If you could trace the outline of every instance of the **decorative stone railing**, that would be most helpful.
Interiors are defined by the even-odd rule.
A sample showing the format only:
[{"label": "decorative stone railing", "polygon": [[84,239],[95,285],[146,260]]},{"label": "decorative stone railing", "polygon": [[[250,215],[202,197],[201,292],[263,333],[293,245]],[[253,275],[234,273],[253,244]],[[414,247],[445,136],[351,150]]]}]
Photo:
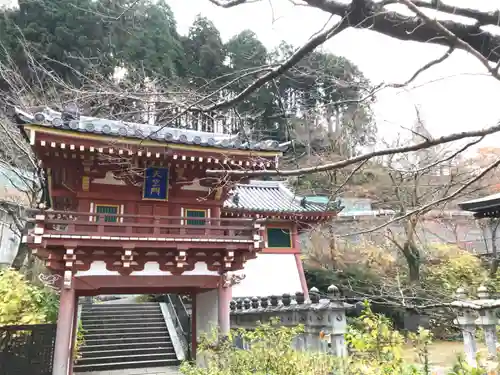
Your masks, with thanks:
[{"label": "decorative stone railing", "polygon": [[[304,300],[304,293],[298,292],[293,296],[286,294],[279,296],[262,297],[258,298],[233,300],[230,304],[231,312],[230,320],[232,329],[242,328],[247,329],[255,329],[259,323],[266,323],[274,318],[278,318],[283,326],[297,326],[302,324],[305,331],[294,340],[294,348],[301,350],[307,350],[326,351],[338,356],[346,356],[346,346],[344,337],[347,328],[346,319],[346,308],[351,307],[340,298],[339,289],[333,285],[328,288],[328,298],[320,299],[319,291],[313,287],[309,292],[310,300]],[[244,348],[247,344],[241,341],[236,344]]]},{"label": "decorative stone railing", "polygon": [[[346,317],[346,310],[354,306],[345,303],[339,296],[338,288],[332,285],[328,289],[327,299],[320,299],[318,290],[314,287],[310,291],[310,300],[304,300],[304,294],[299,292],[292,296],[288,294],[277,296],[233,300],[230,304],[231,314],[230,320],[232,329],[255,329],[259,323],[266,323],[274,318],[278,318],[283,326],[296,326],[300,324],[304,325],[304,333],[297,337],[294,343],[294,347],[301,350],[313,350],[326,351],[338,356],[345,356],[347,351],[344,336],[347,330]],[[496,364],[498,351],[497,327],[500,323],[500,299],[492,299],[486,287],[482,286],[478,288],[477,299],[468,297],[463,288],[459,288],[456,293],[456,301],[437,305],[436,307],[449,307],[457,314],[456,323],[461,327],[463,335],[465,358],[469,365],[477,367],[478,349],[476,334],[479,327],[484,331],[484,339],[488,354],[487,359]],[[238,339],[236,345],[245,348],[248,344]]]}]

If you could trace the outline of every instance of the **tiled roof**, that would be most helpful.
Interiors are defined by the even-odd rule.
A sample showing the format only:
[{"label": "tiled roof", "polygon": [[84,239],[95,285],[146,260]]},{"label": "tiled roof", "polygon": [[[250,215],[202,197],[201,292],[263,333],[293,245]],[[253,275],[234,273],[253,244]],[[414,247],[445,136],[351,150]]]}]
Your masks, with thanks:
[{"label": "tiled roof", "polygon": [[281,146],[276,140],[266,140],[259,142],[249,142],[243,141],[239,135],[231,135],[218,133],[176,128],[166,127],[154,125],[134,123],[98,118],[82,116],[77,120],[72,120],[66,123],[62,119],[62,113],[47,108],[42,111],[35,113],[30,113],[16,108],[16,115],[20,122],[27,124],[34,124],[51,128],[110,136],[143,139],[147,139],[172,143],[188,144],[211,147],[247,150],[278,151],[283,151]]},{"label": "tiled roof", "polygon": [[490,195],[476,199],[471,200],[464,202],[458,204],[462,210],[473,211],[478,211],[492,209],[497,209],[500,205],[500,193],[496,193],[491,195]]},{"label": "tiled roof", "polygon": [[248,184],[237,184],[233,190],[232,195],[224,203],[224,208],[233,210],[267,212],[325,212],[327,206],[323,204],[312,203],[307,201],[307,198],[304,202],[302,197],[294,194],[283,182],[273,181],[257,181],[253,180]]}]

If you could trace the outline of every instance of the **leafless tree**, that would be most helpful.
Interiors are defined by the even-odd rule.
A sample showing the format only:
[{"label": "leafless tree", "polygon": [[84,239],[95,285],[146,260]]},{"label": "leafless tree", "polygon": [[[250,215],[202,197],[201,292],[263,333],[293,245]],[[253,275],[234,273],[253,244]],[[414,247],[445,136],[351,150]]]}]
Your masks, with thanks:
[{"label": "leafless tree", "polygon": [[[452,149],[439,146],[419,150],[411,153],[390,155],[376,163],[353,170],[346,176],[341,184],[323,184],[324,189],[330,186],[330,194],[333,200],[339,195],[349,194],[356,197],[364,196],[372,199],[376,208],[394,210],[392,217],[378,217],[357,222],[349,226],[350,230],[339,233],[338,229],[343,221],[334,221],[328,230],[322,229],[321,233],[329,238],[328,244],[323,244],[335,254],[338,250],[338,237],[347,241],[354,236],[364,236],[364,240],[378,245],[391,246],[402,256],[406,263],[409,282],[418,284],[420,277],[420,268],[426,256],[425,249],[428,245],[425,238],[428,231],[429,221],[458,209],[456,203],[475,191],[488,191],[490,180],[486,178],[477,181],[476,176],[485,171],[477,165],[462,163],[463,152],[481,141],[480,137],[461,145],[456,145]],[[392,147],[397,148],[401,144],[419,143],[419,138],[430,138],[421,120],[411,130],[413,140],[400,140]],[[369,182],[361,178],[369,170],[373,171]],[[365,235],[378,234],[378,239],[370,238]],[[448,238],[444,243],[450,242]],[[330,254],[331,259],[336,258]]]},{"label": "leafless tree", "polygon": [[0,162],[0,177],[4,182],[2,197],[0,201],[0,205],[4,211],[8,214],[7,224],[14,235],[18,237],[19,248],[11,266],[20,270],[29,254],[29,249],[26,245],[22,243],[21,238],[26,229],[25,210],[31,207],[36,207],[42,198],[42,192],[45,185],[44,173],[29,147],[29,143],[25,140],[19,131],[9,118],[2,117],[0,120],[0,147],[1,151]]},{"label": "leafless tree", "polygon": [[[332,26],[314,35],[288,59],[271,71],[260,74],[257,79],[237,95],[210,105],[207,109],[221,109],[230,107],[284,72],[292,68],[305,56],[323,43],[349,28],[373,30],[398,39],[445,45],[450,48],[443,56],[426,64],[404,83],[396,84],[383,84],[375,88],[374,93],[385,87],[403,87],[414,80],[424,71],[448,58],[455,49],[465,50],[481,62],[490,75],[500,80],[500,34],[494,34],[487,26],[498,26],[499,11],[484,12],[479,10],[448,5],[442,1],[400,0],[355,0],[348,2],[333,0],[305,0],[291,2],[297,6],[304,6],[319,9],[335,17],[338,21]],[[426,138],[411,146],[392,147],[316,166],[281,170],[253,171],[238,170],[224,171],[208,171],[215,175],[223,173],[240,176],[294,176],[330,170],[338,170],[375,157],[415,151],[470,137],[484,136],[500,131],[499,124],[481,130],[451,134],[437,138]],[[249,0],[208,0],[222,8],[230,8],[253,2]],[[471,23],[464,24],[462,20],[455,21],[457,15],[471,19]]]}]

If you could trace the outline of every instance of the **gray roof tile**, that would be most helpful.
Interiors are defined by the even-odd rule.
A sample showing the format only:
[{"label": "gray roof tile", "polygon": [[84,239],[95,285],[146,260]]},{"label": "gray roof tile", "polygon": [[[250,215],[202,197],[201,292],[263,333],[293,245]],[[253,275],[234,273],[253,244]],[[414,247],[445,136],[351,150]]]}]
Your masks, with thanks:
[{"label": "gray roof tile", "polygon": [[16,108],[16,116],[23,123],[37,124],[46,127],[80,132],[140,139],[148,139],[170,143],[192,144],[201,146],[247,150],[278,151],[283,151],[281,146],[276,140],[266,140],[259,142],[243,142],[239,134],[231,135],[218,133],[167,127],[156,125],[143,124],[111,120],[91,117],[81,116],[79,120],[73,120],[66,124],[62,119],[62,113],[53,110],[49,108],[33,114]]},{"label": "gray roof tile", "polygon": [[311,212],[325,212],[327,206],[324,204],[311,203],[306,201],[304,205],[301,204],[303,197],[294,194],[283,182],[273,181],[258,181],[254,180],[247,184],[237,184],[233,190],[232,195],[224,203],[224,209],[247,211],[274,212],[288,212],[292,213]]}]

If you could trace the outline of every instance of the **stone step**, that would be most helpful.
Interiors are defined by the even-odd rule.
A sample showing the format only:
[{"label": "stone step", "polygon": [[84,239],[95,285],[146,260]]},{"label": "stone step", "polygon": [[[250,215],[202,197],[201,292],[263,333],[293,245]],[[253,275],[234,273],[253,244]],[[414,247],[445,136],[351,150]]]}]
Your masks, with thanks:
[{"label": "stone step", "polygon": [[81,314],[80,318],[82,322],[87,321],[109,321],[111,322],[117,320],[127,320],[127,319],[136,321],[139,320],[154,318],[159,318],[163,317],[161,311],[152,313],[130,314],[118,314],[114,315],[104,314]]},{"label": "stone step", "polygon": [[161,310],[154,312],[119,312],[113,311],[94,313],[81,313],[81,319],[87,320],[88,319],[96,319],[119,318],[123,317],[140,319],[143,317],[161,316]]},{"label": "stone step", "polygon": [[86,340],[93,340],[102,339],[100,340],[115,338],[135,338],[146,337],[155,338],[159,337],[168,338],[169,336],[166,326],[161,330],[156,330],[152,332],[148,331],[145,331],[141,329],[135,331],[121,332],[108,332],[105,333],[101,332],[93,332],[85,333],[84,336]]},{"label": "stone step", "polygon": [[82,354],[82,359],[86,360],[90,358],[113,357],[119,356],[120,357],[134,357],[135,355],[158,354],[162,354],[175,355],[174,349],[172,345],[168,346],[164,345],[155,345],[157,346],[145,347],[119,348],[113,347],[108,347],[107,349],[99,348],[101,349],[85,350]]},{"label": "stone step", "polygon": [[85,343],[90,346],[97,345],[104,345],[127,344],[141,344],[145,342],[156,342],[165,340],[171,342],[169,335],[164,332],[159,333],[151,333],[145,336],[144,334],[140,333],[135,334],[118,336],[102,335],[91,336],[85,335]]},{"label": "stone step", "polygon": [[179,364],[159,303],[141,303],[139,304],[110,304],[88,305],[82,306],[81,319],[84,331],[85,344],[81,349],[81,357],[74,366],[74,370],[78,372],[89,371],[102,371],[118,369],[150,367],[166,366],[170,365],[174,366]]},{"label": "stone step", "polygon": [[108,315],[123,314],[131,314],[154,313],[161,312],[160,306],[156,306],[151,308],[136,308],[116,309],[114,306],[109,308],[103,309],[82,309],[81,313],[89,315],[100,315],[104,314]]},{"label": "stone step", "polygon": [[130,321],[131,322],[137,322],[138,318],[140,321],[152,319],[163,319],[163,315],[159,311],[158,313],[140,314],[141,315],[135,314],[131,314],[109,315],[99,315],[97,316],[92,314],[86,315],[82,315],[80,318],[81,321],[90,323],[95,322],[105,322],[114,323]]},{"label": "stone step", "polygon": [[119,310],[124,309],[153,309],[159,307],[159,303],[155,302],[150,303],[146,303],[126,304],[108,304],[104,303],[100,304],[92,304],[82,305],[82,310],[89,311],[94,310],[111,309],[115,309]]},{"label": "stone step", "polygon": [[99,322],[95,321],[91,322],[87,321],[83,321],[82,325],[85,330],[92,330],[112,328],[122,328],[137,327],[139,323],[140,326],[146,328],[153,327],[165,324],[163,317],[152,320],[153,319],[143,320],[128,321],[122,322],[121,321],[115,322],[113,320],[111,324],[109,321],[103,321]]},{"label": "stone step", "polygon": [[92,365],[112,363],[127,362],[149,361],[162,360],[177,360],[175,352],[170,353],[164,353],[144,354],[122,355],[114,355],[106,356],[106,352],[101,356],[89,358],[83,357],[77,360],[76,365]]},{"label": "stone step", "polygon": [[109,350],[132,349],[157,348],[158,347],[173,348],[172,340],[168,339],[158,339],[152,340],[149,338],[146,339],[148,340],[140,341],[135,340],[131,342],[124,342],[120,340],[112,341],[108,343],[102,344],[100,340],[91,341],[86,341],[85,345],[81,347],[80,352],[82,353],[93,352],[101,350]]},{"label": "stone step", "polygon": [[75,372],[102,371],[115,370],[133,368],[149,368],[169,366],[177,366],[181,363],[176,359],[175,360],[169,359],[155,359],[157,360],[125,361],[121,362],[109,363],[105,363],[94,365],[95,364],[75,365],[74,368]]},{"label": "stone step", "polygon": [[111,334],[134,333],[141,332],[146,335],[152,332],[166,332],[167,330],[165,323],[153,325],[146,328],[142,327],[139,322],[138,324],[130,325],[125,327],[117,328],[112,327],[108,328],[85,328],[85,335],[101,334],[102,335]]}]

